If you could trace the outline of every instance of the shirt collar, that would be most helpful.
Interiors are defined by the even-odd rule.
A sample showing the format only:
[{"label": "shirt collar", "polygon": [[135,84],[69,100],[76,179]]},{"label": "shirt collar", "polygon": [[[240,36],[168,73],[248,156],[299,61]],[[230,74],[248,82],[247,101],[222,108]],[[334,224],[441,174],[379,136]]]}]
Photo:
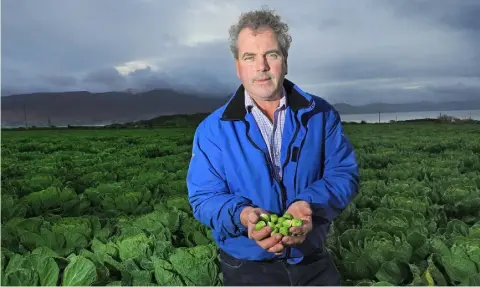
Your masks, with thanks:
[{"label": "shirt collar", "polygon": [[[246,90],[245,91],[245,108],[246,108],[248,112],[250,108],[254,107],[258,107]],[[287,104],[287,102],[286,91],[284,87],[282,89],[282,98],[281,96],[279,107],[276,109],[285,108]]]}]

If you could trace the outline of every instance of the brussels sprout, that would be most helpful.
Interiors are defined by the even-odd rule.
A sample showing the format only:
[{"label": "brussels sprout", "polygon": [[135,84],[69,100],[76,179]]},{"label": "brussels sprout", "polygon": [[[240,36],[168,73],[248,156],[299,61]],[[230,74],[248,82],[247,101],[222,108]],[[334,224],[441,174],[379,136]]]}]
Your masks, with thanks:
[{"label": "brussels sprout", "polygon": [[260,214],[260,220],[265,221],[263,222],[268,223],[270,220],[270,216],[268,214],[264,213]]},{"label": "brussels sprout", "polygon": [[272,223],[276,223],[278,220],[278,215],[276,214],[271,214],[270,216],[270,220]]},{"label": "brussels sprout", "polygon": [[279,233],[285,236],[291,235],[289,228],[293,226],[298,227],[303,225],[303,221],[298,218],[294,218],[290,213],[286,212],[283,216],[279,217],[279,215],[275,214],[271,214],[263,213],[260,215],[260,219],[255,226],[256,230],[260,230],[267,226],[272,228],[271,237]]},{"label": "brussels sprout", "polygon": [[289,231],[288,227],[281,227],[279,231],[282,235],[287,236],[289,235]]},{"label": "brussels sprout", "polygon": [[278,228],[274,228],[272,232],[271,231],[271,236],[275,236],[274,235],[279,233],[279,229]]},{"label": "brussels sprout", "polygon": [[255,228],[256,226],[256,230],[260,230],[267,225],[266,224],[264,221],[259,221],[258,223],[257,221]]},{"label": "brussels sprout", "polygon": [[303,223],[302,219],[297,218],[293,218],[295,219],[292,219],[291,224],[292,222],[291,226],[295,227],[299,227],[303,225]]}]

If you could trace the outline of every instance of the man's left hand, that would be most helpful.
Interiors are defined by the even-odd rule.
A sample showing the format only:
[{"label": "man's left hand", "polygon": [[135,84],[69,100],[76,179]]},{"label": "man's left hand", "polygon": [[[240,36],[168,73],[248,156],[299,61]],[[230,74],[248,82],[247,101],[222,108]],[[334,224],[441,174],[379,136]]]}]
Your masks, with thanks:
[{"label": "man's left hand", "polygon": [[312,229],[312,211],[310,207],[310,204],[305,201],[297,201],[290,205],[287,211],[289,213],[295,218],[299,218],[303,220],[303,225],[299,227],[290,227],[290,231],[293,236],[283,236],[282,241],[285,246],[291,246],[303,243],[307,235]]}]

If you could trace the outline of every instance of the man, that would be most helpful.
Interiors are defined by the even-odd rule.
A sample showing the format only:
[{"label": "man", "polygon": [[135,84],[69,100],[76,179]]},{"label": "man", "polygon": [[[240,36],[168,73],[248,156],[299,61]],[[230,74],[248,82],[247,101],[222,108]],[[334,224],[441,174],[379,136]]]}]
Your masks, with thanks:
[{"label": "man", "polygon": [[[307,93],[285,78],[288,69],[287,60],[291,37],[287,34],[288,28],[272,11],[262,10],[243,14],[238,23],[230,28],[231,49],[234,56],[236,69],[241,85],[229,101],[211,114],[198,127],[194,135],[193,152],[187,176],[188,196],[195,218],[210,228],[220,249],[220,261],[225,285],[340,285],[340,276],[329,253],[325,249],[325,241],[331,222],[346,208],[358,191],[359,172],[353,149],[343,131],[339,115],[325,100]],[[303,219],[304,225],[300,227],[291,227],[292,236],[271,235],[271,226],[256,231],[255,224],[262,212],[280,214],[288,212],[297,218]]]}]

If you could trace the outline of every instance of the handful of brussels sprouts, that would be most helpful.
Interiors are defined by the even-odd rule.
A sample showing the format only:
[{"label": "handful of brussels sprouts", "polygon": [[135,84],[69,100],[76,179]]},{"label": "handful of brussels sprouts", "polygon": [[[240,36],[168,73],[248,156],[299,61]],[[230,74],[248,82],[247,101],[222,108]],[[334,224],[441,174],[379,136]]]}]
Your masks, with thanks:
[{"label": "handful of brussels sprouts", "polygon": [[290,227],[299,227],[303,225],[302,219],[294,218],[290,213],[286,212],[280,217],[276,214],[269,214],[263,213],[260,215],[260,219],[255,226],[256,230],[260,230],[265,227],[268,226],[272,227],[273,231],[271,232],[271,236],[273,236],[278,233],[279,233],[285,236],[292,236],[291,232],[289,231]]}]

